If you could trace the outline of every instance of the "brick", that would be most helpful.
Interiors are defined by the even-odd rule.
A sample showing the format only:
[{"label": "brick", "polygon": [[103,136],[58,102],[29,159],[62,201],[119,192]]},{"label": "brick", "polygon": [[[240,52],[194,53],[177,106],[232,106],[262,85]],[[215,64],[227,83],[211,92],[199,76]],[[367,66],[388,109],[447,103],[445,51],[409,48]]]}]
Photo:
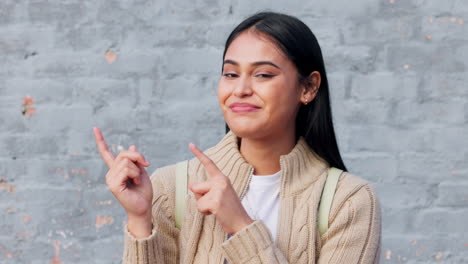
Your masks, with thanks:
[{"label": "brick", "polygon": [[[323,2],[316,2],[304,3],[303,1],[297,0],[292,1],[286,5],[280,2],[270,2],[265,0],[256,2],[255,4],[243,1],[237,1],[233,6],[234,15],[239,13],[244,16],[252,13],[252,10],[263,10],[266,6],[270,10],[283,12],[304,14],[327,17],[349,17],[366,15],[370,13],[376,13],[379,5],[378,2],[367,0],[359,0],[352,4],[350,2],[342,0],[334,0]],[[335,8],[339,6],[341,8]]]},{"label": "brick", "polygon": [[468,80],[467,75],[460,73],[448,73],[444,74],[431,75],[426,78],[424,78],[424,82],[422,84],[420,93],[421,99],[426,100],[431,100],[438,101],[445,98],[457,99],[462,98],[466,98],[468,95],[468,91],[463,87]]},{"label": "brick", "polygon": [[160,62],[161,68],[167,75],[172,76],[191,74],[200,74],[221,75],[222,59],[222,50],[210,48],[198,49],[180,49],[176,50],[167,48],[165,54]]},{"label": "brick", "polygon": [[376,70],[375,58],[377,55],[378,50],[374,48],[367,45],[361,45],[357,46],[343,46],[321,47],[327,71],[351,71],[364,74],[367,73],[372,72]]},{"label": "brick", "polygon": [[340,72],[330,72],[332,73],[327,72],[327,76],[329,89],[330,98],[332,107],[332,112],[335,113],[335,111],[339,110],[344,108],[343,101],[345,99],[349,99],[350,97],[351,83],[351,79],[350,75]]},{"label": "brick", "polygon": [[[26,96],[31,96],[34,100],[34,102],[37,106],[46,104],[53,105],[68,105],[72,103],[72,94],[74,85],[69,83],[76,83],[60,79],[36,79],[14,78],[7,78],[0,89],[0,93],[8,95],[9,100],[5,102],[9,106],[17,106],[22,104],[22,99]],[[6,105],[3,103],[2,107]]]},{"label": "brick", "polygon": [[[116,237],[96,240],[91,243],[90,242],[92,251],[88,254],[98,263],[114,263],[116,264],[121,262],[122,255],[123,249],[123,242],[116,245],[115,240],[119,238],[119,236]],[[116,231],[115,233],[119,235],[123,234],[123,232]],[[123,230],[123,225],[120,225],[119,230]],[[82,248],[81,251],[85,251]]]},{"label": "brick", "polygon": [[464,102],[454,99],[447,99],[443,101],[429,101],[423,102],[404,100],[395,103],[394,110],[392,114],[392,123],[400,126],[417,127],[440,127],[448,125],[464,124]]},{"label": "brick", "polygon": [[403,46],[395,45],[387,47],[387,64],[388,70],[404,73],[408,72],[411,73],[421,73],[426,71],[447,73],[450,72],[463,72],[465,68],[464,61],[459,57],[454,57],[452,52],[445,47],[441,46],[421,45],[413,44],[415,45],[407,45]]},{"label": "brick", "polygon": [[[400,175],[402,181],[406,182],[437,183],[453,178],[456,179],[463,179],[463,164],[466,164],[466,157],[461,156],[457,153],[449,152],[428,152],[424,153],[402,152],[399,156],[399,170],[398,174]],[[424,174],[424,178],[420,176]],[[457,164],[461,164],[458,167]]]},{"label": "brick", "polygon": [[468,133],[466,133],[466,128],[462,127],[445,127],[441,128],[436,128],[432,129],[433,137],[433,148],[438,151],[448,150],[448,155],[459,155],[467,151],[466,146],[468,146]]},{"label": "brick", "polygon": [[14,1],[2,1],[0,4],[0,25],[3,24],[8,24],[14,22],[16,17],[18,16],[17,8],[18,8]]},{"label": "brick", "polygon": [[424,151],[431,150],[431,146],[430,143],[432,139],[431,133],[425,129],[413,129],[409,131],[405,129],[379,125],[373,126],[355,126],[349,125],[349,129],[345,132],[349,133],[349,147],[355,152],[361,151],[378,152],[394,152],[406,151],[409,149],[415,151]]},{"label": "brick", "polygon": [[353,153],[347,154],[342,157],[348,169],[351,173],[359,176],[370,181],[377,182],[394,182],[398,176],[398,158],[394,156],[387,154],[363,153]]},{"label": "brick", "polygon": [[[135,49],[135,47],[144,50],[151,50],[155,48],[178,48],[183,49],[187,47],[188,40],[193,47],[200,48],[210,46],[224,49],[224,45],[228,35],[235,25],[230,23],[204,25],[198,24],[178,24],[163,22],[164,23],[152,24],[148,24],[147,26],[139,27],[127,33],[128,36],[121,45],[122,49]],[[98,32],[105,31],[102,29],[97,29]],[[210,38],[209,42],[205,41]],[[109,35],[108,39],[112,39]]]},{"label": "brick", "polygon": [[27,9],[28,17],[30,22],[35,23],[43,23],[47,24],[58,23],[62,23],[66,25],[71,25],[77,23],[86,18],[87,11],[86,6],[83,2],[78,1],[72,2],[53,2],[41,0],[34,0],[29,3]]},{"label": "brick", "polygon": [[437,15],[444,14],[464,14],[468,12],[468,9],[464,1],[456,0],[455,1],[445,2],[433,2],[421,4],[422,2],[418,5],[419,8],[426,13],[431,14]]},{"label": "brick", "polygon": [[[382,231],[385,237],[391,234],[391,230],[399,230],[402,232],[398,235],[406,234],[412,232],[416,227],[414,226],[415,216],[418,215],[414,213],[419,210],[410,207],[402,208],[395,208],[386,204],[381,201],[382,225]],[[380,195],[380,193],[377,194]]]},{"label": "brick", "polygon": [[465,27],[466,19],[466,13],[452,12],[449,13],[438,11],[431,13],[426,13],[424,16],[420,17],[421,22],[420,23],[421,27],[419,36],[419,40],[424,42],[428,44],[437,45],[441,41],[449,41],[453,43],[458,43],[453,47],[456,49],[460,46],[461,42],[467,39],[466,34],[466,25]]},{"label": "brick", "polygon": [[417,98],[418,94],[417,88],[420,79],[416,76],[405,75],[401,76],[397,74],[389,72],[379,72],[369,75],[357,75],[353,77],[351,87],[351,98],[358,100],[379,100],[390,102],[390,100],[413,99]]},{"label": "brick", "polygon": [[0,108],[0,122],[2,125],[2,131],[0,133],[23,133],[27,131],[27,124],[25,121],[26,117],[22,114],[23,109],[20,108],[22,107],[11,107],[9,108]]},{"label": "brick", "polygon": [[455,253],[453,249],[459,249],[463,248],[464,241],[463,237],[454,234],[446,235],[442,234],[438,235],[430,235],[407,234],[403,235],[385,234],[386,239],[382,242],[381,263],[435,263],[439,262],[456,263],[463,263],[463,260],[466,260],[466,254],[462,253]]},{"label": "brick", "polygon": [[[217,21],[225,19],[230,16],[229,11],[229,5],[213,0],[209,0],[201,2],[180,1],[178,2],[155,2],[157,3],[155,7],[148,7],[150,8],[154,8],[154,11],[147,14],[148,18],[151,23],[159,23],[167,21],[170,21],[174,23],[184,23],[188,24],[193,23],[208,24],[212,21]],[[187,6],[191,6],[191,8],[187,8]],[[147,8],[144,5],[143,8]]]},{"label": "brick", "polygon": [[102,160],[94,159],[90,160],[85,153],[84,155],[79,152],[74,152],[71,154],[63,157],[67,159],[56,160],[52,160],[45,162],[42,160],[30,160],[29,165],[27,169],[27,173],[15,177],[19,185],[26,185],[35,180],[34,174],[47,176],[40,182],[45,185],[50,185],[55,187],[70,188],[74,188],[80,191],[85,190],[99,186],[105,186],[105,176],[108,170],[108,168]]},{"label": "brick", "polygon": [[468,203],[468,192],[467,194],[468,187],[468,183],[456,182],[442,182],[438,187],[438,194],[436,202],[436,205],[441,206],[465,207]]},{"label": "brick", "polygon": [[421,18],[413,14],[407,15],[400,14],[397,16],[383,12],[383,14],[379,14],[375,17],[372,18],[372,23],[369,22],[368,16],[358,17],[340,24],[340,32],[342,35],[343,44],[352,45],[370,45],[375,47],[384,52],[387,43],[398,43],[402,41],[419,40],[423,40],[420,30]]},{"label": "brick", "polygon": [[99,51],[103,53],[108,49],[114,46],[120,35],[123,34],[121,27],[115,24],[104,25],[95,23],[91,24],[85,23],[82,23],[71,26],[66,26],[61,34],[56,34],[53,39],[53,48],[57,50],[79,52],[83,52],[88,50]]},{"label": "brick", "polygon": [[344,104],[334,111],[336,119],[351,125],[363,124],[372,125],[380,125],[388,123],[389,116],[393,115],[393,107],[391,103],[387,101],[382,100],[378,100],[372,101],[367,100],[363,102],[359,100],[346,100]]},{"label": "brick", "polygon": [[[49,25],[28,25],[27,23],[9,24],[2,26],[0,22],[0,34],[2,34],[2,40],[0,41],[1,53],[4,56],[13,57],[21,61],[26,61],[45,52],[50,52],[55,46],[54,38],[56,35],[55,28]],[[21,4],[20,4],[15,8],[21,8]]]},{"label": "brick", "polygon": [[[389,208],[396,209],[404,208],[406,209],[411,208],[415,209],[429,207],[432,203],[434,192],[436,192],[435,187],[430,185],[404,183],[406,184],[392,183],[373,183],[379,196],[380,201],[384,206]],[[417,193],[417,195],[413,194]]]},{"label": "brick", "polygon": [[190,104],[194,100],[198,102],[202,101],[205,102],[214,102],[217,104],[211,106],[216,106],[218,103],[217,92],[219,79],[221,78],[221,73],[215,75],[203,74],[195,76],[183,76],[177,75],[172,78],[165,78],[158,81],[153,88],[153,93],[156,97],[157,102],[166,105],[169,100],[177,98],[177,101],[186,104]]},{"label": "brick", "polygon": [[466,210],[462,209],[447,210],[440,208],[431,208],[420,212],[416,221],[416,225],[418,226],[420,231],[423,232],[440,235],[447,234],[466,234],[468,231],[468,227],[466,224],[466,220],[468,216],[468,212]]},{"label": "brick", "polygon": [[317,39],[321,48],[331,47],[337,45],[343,45],[342,35],[342,31],[343,25],[338,21],[332,17],[326,16],[312,16],[306,12],[303,14],[298,14],[297,17],[303,21],[311,30]]}]

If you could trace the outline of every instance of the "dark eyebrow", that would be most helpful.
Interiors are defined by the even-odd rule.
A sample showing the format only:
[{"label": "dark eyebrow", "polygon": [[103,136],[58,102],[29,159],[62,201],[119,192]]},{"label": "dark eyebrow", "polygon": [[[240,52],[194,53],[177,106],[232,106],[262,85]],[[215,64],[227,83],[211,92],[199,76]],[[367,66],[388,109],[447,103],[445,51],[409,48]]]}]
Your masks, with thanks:
[{"label": "dark eyebrow", "polygon": [[[280,67],[270,61],[258,61],[251,64],[255,66],[264,65],[270,65],[279,69],[281,69]],[[225,60],[223,64],[230,64],[238,66],[239,65],[236,61],[230,60]]]}]

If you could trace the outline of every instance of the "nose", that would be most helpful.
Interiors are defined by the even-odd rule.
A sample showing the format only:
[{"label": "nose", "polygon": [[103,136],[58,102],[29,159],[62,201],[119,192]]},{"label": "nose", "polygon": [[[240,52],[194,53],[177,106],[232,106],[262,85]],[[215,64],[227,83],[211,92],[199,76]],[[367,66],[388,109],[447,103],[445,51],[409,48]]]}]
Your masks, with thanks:
[{"label": "nose", "polygon": [[251,85],[251,83],[249,79],[244,77],[240,77],[234,88],[233,94],[237,97],[243,97],[252,95],[253,91]]}]

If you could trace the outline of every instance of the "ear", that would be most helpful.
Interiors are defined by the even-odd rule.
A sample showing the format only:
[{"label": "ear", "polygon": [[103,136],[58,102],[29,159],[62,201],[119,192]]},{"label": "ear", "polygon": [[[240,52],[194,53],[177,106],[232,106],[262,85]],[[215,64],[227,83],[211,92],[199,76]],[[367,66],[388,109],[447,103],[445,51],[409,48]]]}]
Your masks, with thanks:
[{"label": "ear", "polygon": [[317,93],[321,83],[321,76],[319,72],[317,71],[313,71],[303,82],[301,86],[301,95],[300,100],[303,104],[307,104],[311,102],[315,97]]}]

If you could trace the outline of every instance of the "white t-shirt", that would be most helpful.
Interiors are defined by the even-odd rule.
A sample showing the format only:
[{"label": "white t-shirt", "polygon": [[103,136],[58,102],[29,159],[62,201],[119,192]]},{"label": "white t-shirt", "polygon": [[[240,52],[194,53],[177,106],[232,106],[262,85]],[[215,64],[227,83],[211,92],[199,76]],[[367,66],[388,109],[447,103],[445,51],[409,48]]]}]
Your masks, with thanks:
[{"label": "white t-shirt", "polygon": [[250,217],[255,220],[260,219],[264,222],[270,231],[275,242],[277,238],[278,213],[279,207],[279,202],[280,180],[281,170],[276,173],[271,175],[253,175],[246,193],[241,202]]}]

